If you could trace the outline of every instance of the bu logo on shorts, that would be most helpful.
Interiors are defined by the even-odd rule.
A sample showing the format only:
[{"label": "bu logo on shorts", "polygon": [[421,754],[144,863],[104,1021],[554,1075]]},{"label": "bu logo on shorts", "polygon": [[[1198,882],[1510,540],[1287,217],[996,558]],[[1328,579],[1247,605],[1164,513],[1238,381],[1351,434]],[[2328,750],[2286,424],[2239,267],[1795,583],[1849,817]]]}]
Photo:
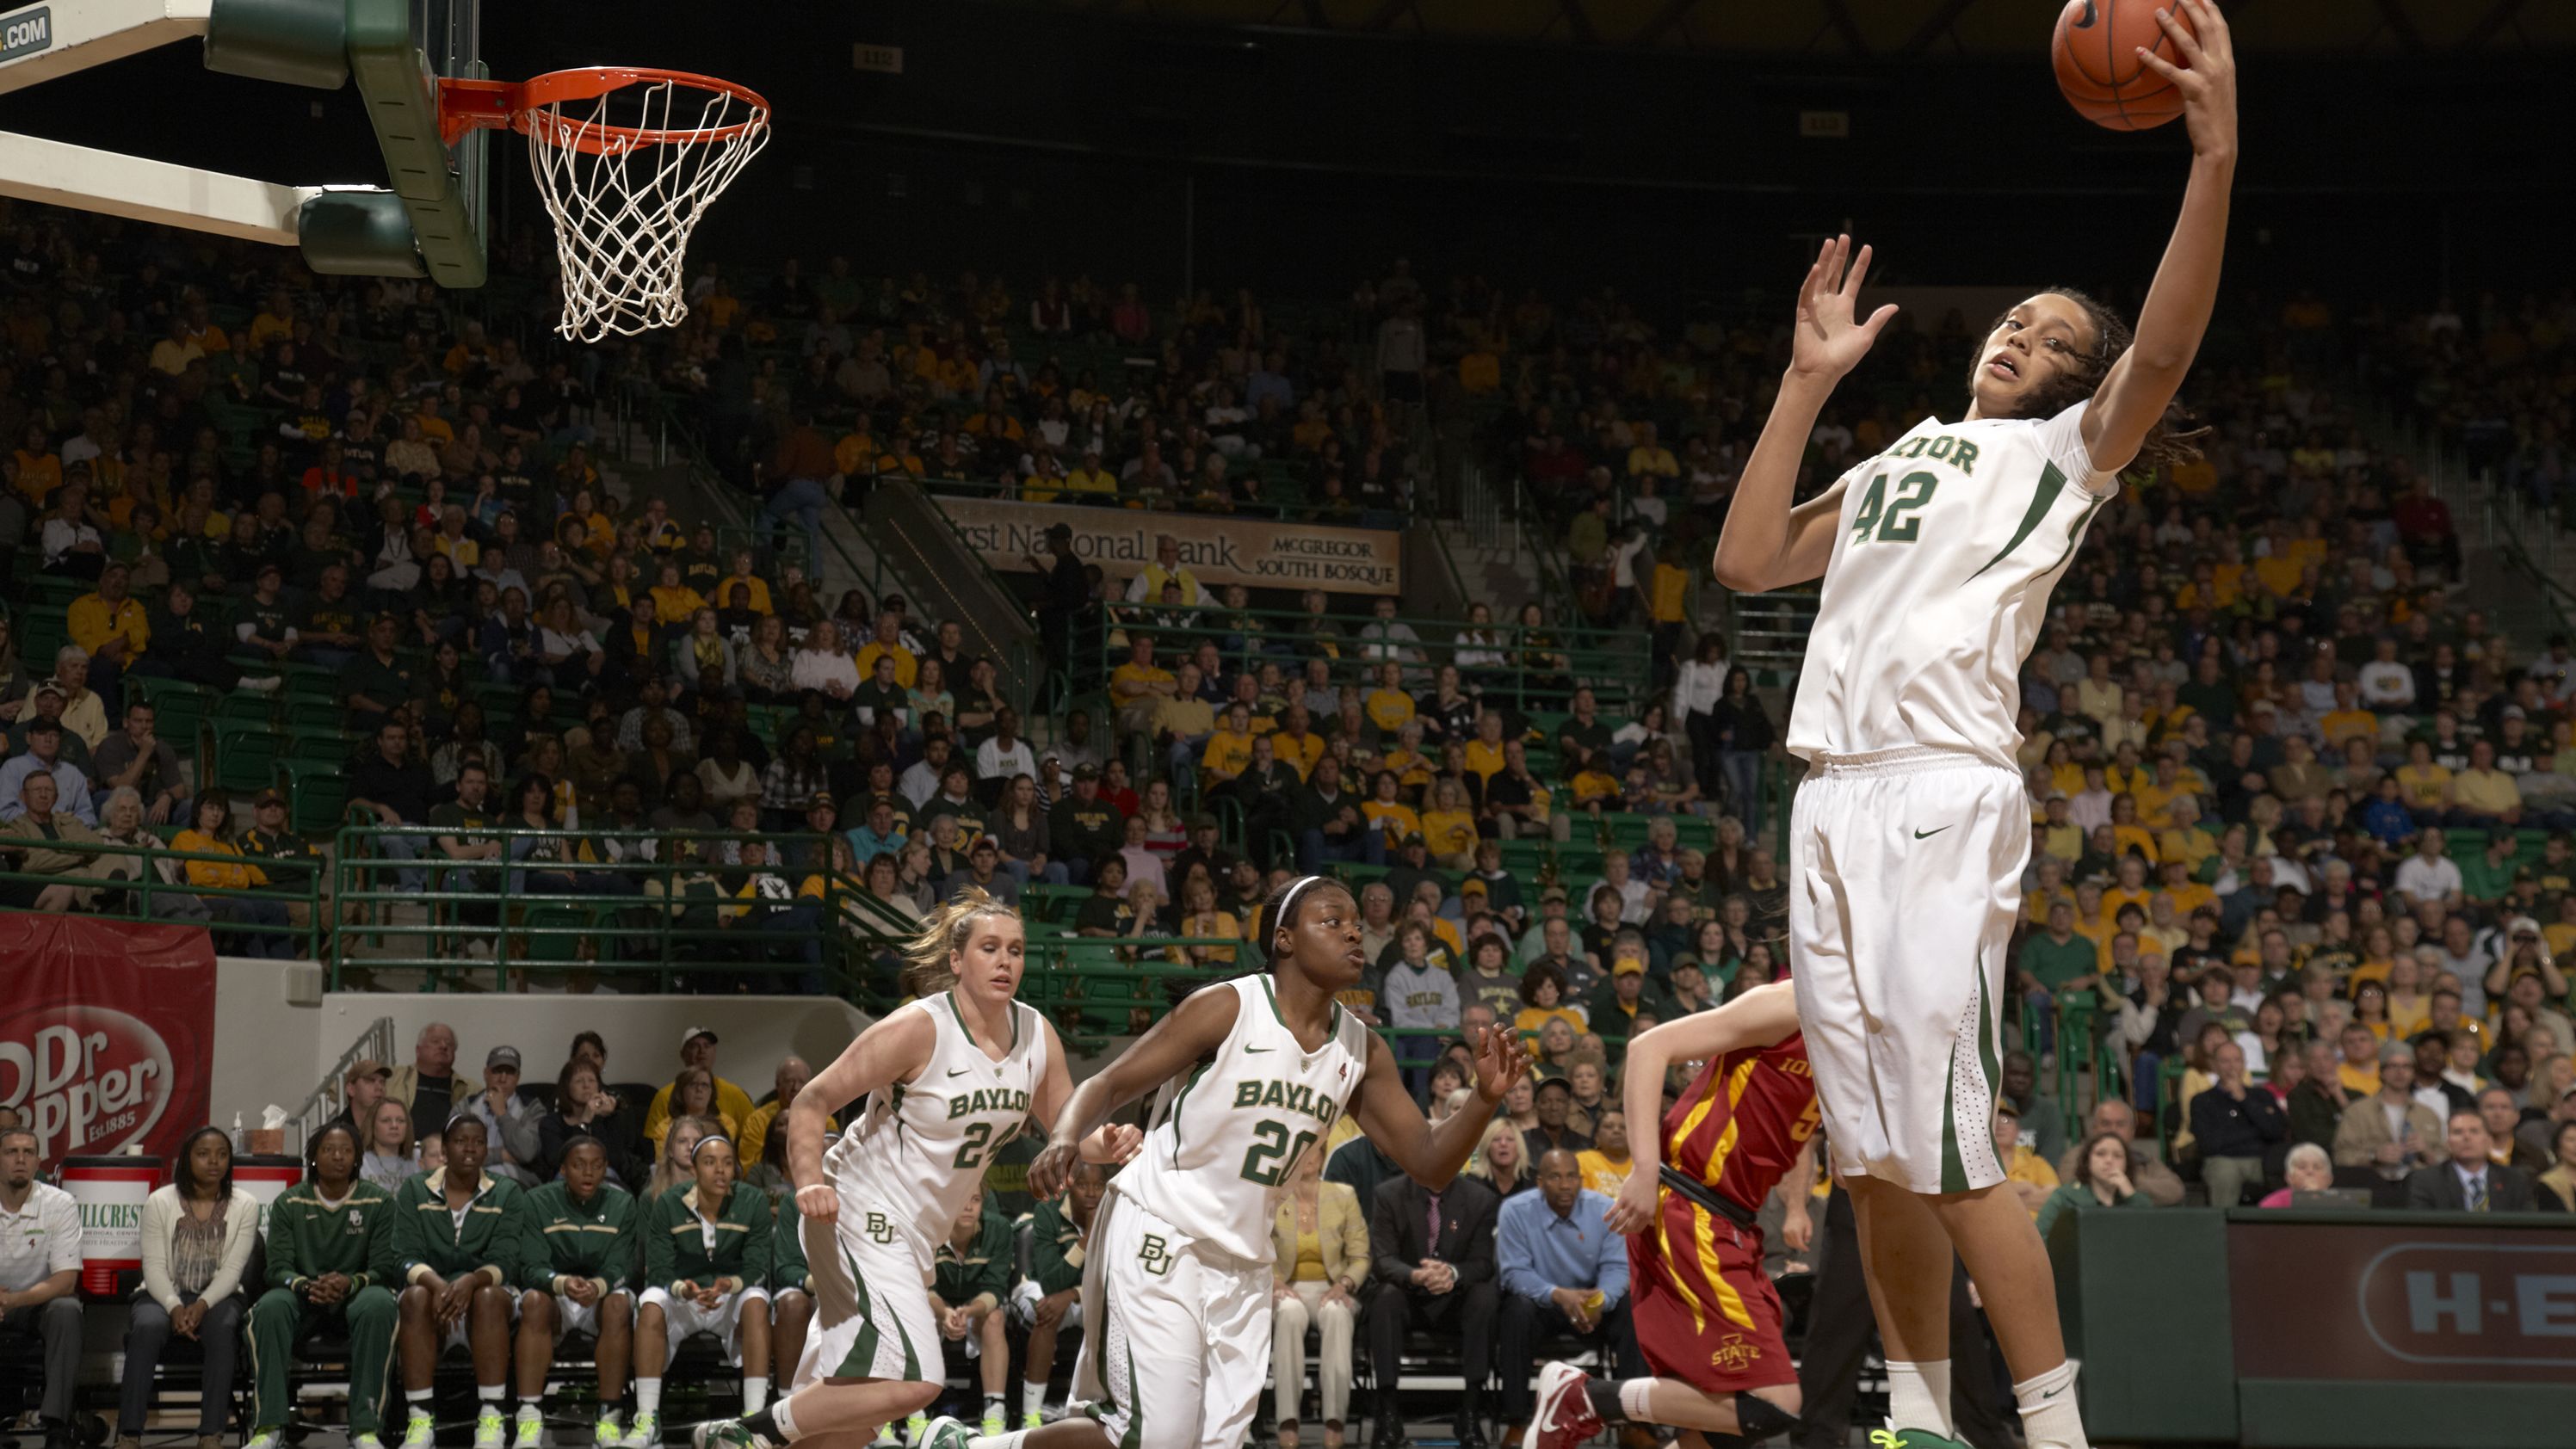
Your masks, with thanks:
[{"label": "bu logo on shorts", "polygon": [[1148,1273],[1158,1276],[1166,1275],[1174,1260],[1163,1237],[1149,1234],[1144,1237],[1138,1253],[1139,1261]]},{"label": "bu logo on shorts", "polygon": [[872,1211],[866,1215],[865,1232],[870,1239],[880,1244],[891,1244],[896,1234],[885,1213]]}]

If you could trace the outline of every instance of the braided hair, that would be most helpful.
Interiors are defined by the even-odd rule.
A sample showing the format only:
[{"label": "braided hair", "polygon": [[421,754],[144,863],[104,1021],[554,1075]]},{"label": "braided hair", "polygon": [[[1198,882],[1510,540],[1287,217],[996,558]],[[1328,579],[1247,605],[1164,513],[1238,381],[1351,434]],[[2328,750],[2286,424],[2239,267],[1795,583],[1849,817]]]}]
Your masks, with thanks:
[{"label": "braided hair", "polygon": [[[2032,390],[2023,401],[2016,416],[2043,420],[2094,396],[2113,364],[2128,350],[2135,338],[2128,322],[2104,302],[2072,287],[2047,287],[2042,292],[2065,298],[2082,310],[2096,331],[2091,352],[2075,354],[2072,364]],[[2197,460],[2203,455],[2197,441],[2211,432],[2178,402],[2172,400],[2141,442],[2136,463],[2152,467],[2168,467]],[[2001,326],[2005,318],[1999,316],[1988,330]]]}]

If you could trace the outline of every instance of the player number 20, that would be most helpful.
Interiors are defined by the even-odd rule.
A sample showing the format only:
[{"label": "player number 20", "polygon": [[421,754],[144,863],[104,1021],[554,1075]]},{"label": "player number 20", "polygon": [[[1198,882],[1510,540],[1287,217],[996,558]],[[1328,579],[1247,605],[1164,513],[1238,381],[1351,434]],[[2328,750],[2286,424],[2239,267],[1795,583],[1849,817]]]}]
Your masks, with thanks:
[{"label": "player number 20", "polygon": [[1907,474],[1898,483],[1894,500],[1887,499],[1887,474],[1878,474],[1869,484],[1853,522],[1854,542],[1915,542],[1919,536],[1920,520],[1912,515],[1931,500],[1939,478],[1926,470]]},{"label": "player number 20", "polygon": [[1242,1178],[1267,1187],[1279,1186],[1290,1166],[1300,1160],[1318,1135],[1311,1131],[1298,1133],[1292,1141],[1287,1125],[1274,1119],[1258,1123],[1254,1130],[1255,1142],[1245,1155],[1240,1174]]}]

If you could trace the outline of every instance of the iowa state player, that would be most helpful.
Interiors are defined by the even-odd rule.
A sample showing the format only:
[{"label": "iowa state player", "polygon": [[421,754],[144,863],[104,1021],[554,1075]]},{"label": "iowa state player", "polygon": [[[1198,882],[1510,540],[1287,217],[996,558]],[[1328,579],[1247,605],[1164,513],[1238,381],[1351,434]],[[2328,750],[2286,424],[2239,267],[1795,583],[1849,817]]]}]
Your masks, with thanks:
[{"label": "iowa state player", "polygon": [[[1654,1132],[1631,1133],[1632,1171],[1606,1218],[1614,1230],[1630,1235],[1632,1317],[1641,1350],[1655,1376],[1619,1382],[1588,1378],[1571,1364],[1549,1363],[1540,1373],[1538,1406],[1523,1449],[1563,1449],[1591,1438],[1605,1422],[1655,1423],[1693,1431],[1683,1438],[1717,1446],[1747,1445],[1792,1425],[1800,1403],[1796,1371],[1781,1335],[1782,1306],[1763,1268],[1763,1239],[1756,1212],[1782,1178],[1808,1161],[1819,1120],[1816,1092],[1799,1029],[1793,986],[1785,979],[1755,989],[1721,1007],[1656,1026],[1630,1044],[1623,1069],[1624,1103],[1630,1122],[1653,1121],[1669,1063],[1706,1058],[1706,1066]],[[1797,1247],[1803,1214],[1792,1218],[1786,1236]]]}]

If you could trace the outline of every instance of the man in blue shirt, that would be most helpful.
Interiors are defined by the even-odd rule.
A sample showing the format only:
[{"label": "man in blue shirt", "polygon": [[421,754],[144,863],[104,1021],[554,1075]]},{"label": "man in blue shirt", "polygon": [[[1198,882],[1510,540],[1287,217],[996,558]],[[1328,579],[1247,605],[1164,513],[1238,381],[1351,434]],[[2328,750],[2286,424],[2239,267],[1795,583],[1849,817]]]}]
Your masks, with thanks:
[{"label": "man in blue shirt", "polygon": [[1503,1204],[1496,1229],[1501,1303],[1496,1368],[1502,1380],[1505,1419],[1515,1438],[1534,1410],[1532,1384],[1538,1348],[1544,1341],[1574,1335],[1605,1344],[1615,1357],[1618,1379],[1636,1378],[1646,1372],[1630,1321],[1627,1242],[1604,1222],[1612,1200],[1585,1188],[1576,1154],[1561,1149],[1547,1151],[1537,1160],[1537,1193],[1515,1194]]}]

